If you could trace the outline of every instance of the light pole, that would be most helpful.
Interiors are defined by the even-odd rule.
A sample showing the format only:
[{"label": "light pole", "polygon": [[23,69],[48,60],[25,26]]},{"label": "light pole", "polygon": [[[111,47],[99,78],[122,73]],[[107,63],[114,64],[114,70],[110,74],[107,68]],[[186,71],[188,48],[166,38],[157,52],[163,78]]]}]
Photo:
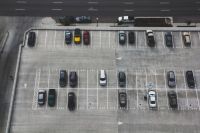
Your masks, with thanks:
[{"label": "light pole", "polygon": [[98,22],[99,18],[97,16],[96,21],[96,25],[98,28]]}]

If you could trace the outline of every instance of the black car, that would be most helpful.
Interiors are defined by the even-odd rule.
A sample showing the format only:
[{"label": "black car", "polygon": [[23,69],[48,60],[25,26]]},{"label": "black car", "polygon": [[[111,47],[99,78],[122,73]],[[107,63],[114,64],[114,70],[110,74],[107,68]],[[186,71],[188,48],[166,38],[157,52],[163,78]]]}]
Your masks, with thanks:
[{"label": "black car", "polygon": [[177,100],[177,95],[175,91],[169,91],[168,94],[168,98],[170,107],[175,109],[176,108],[178,107]]},{"label": "black car", "polygon": [[68,95],[68,109],[71,111],[75,110],[76,106],[76,96],[74,92],[69,92]]},{"label": "black car", "polygon": [[56,103],[56,90],[54,89],[49,89],[48,96],[48,104],[50,107],[54,107]]},{"label": "black car", "polygon": [[28,39],[28,46],[30,47],[34,47],[35,45],[36,36],[35,32],[29,32]]},{"label": "black car", "polygon": [[70,72],[69,78],[70,86],[72,87],[76,87],[78,83],[78,77],[76,72],[75,71],[71,71],[73,72]]},{"label": "black car", "polygon": [[79,16],[75,18],[76,23],[91,23],[92,21],[91,17],[89,16]]},{"label": "black car", "polygon": [[193,73],[192,71],[186,71],[186,80],[189,88],[195,88],[195,82],[194,78]]},{"label": "black car", "polygon": [[41,89],[41,90],[38,91],[38,104],[40,105],[44,105],[46,101],[46,91]]},{"label": "black car", "polygon": [[120,107],[125,108],[126,108],[127,104],[127,94],[124,92],[119,92],[118,96],[119,94],[118,99],[119,97],[119,103]]},{"label": "black car", "polygon": [[133,31],[129,31],[128,34],[128,40],[129,44],[134,44],[135,42],[135,33]]},{"label": "black car", "polygon": [[125,72],[122,72],[122,71],[118,73],[118,83],[120,87],[122,87],[126,86],[126,76]]},{"label": "black car", "polygon": [[171,89],[172,88],[176,86],[175,73],[173,71],[169,71],[167,74],[167,79],[168,85]]},{"label": "black car", "polygon": [[166,32],[165,35],[165,43],[167,47],[173,47],[172,35],[171,32]]},{"label": "black car", "polygon": [[60,87],[65,87],[67,84],[68,77],[67,79],[68,76],[66,70],[60,70],[60,74],[59,83]]},{"label": "black car", "polygon": [[72,40],[73,36],[71,31],[65,31],[65,43],[67,44],[71,44],[72,42]]}]

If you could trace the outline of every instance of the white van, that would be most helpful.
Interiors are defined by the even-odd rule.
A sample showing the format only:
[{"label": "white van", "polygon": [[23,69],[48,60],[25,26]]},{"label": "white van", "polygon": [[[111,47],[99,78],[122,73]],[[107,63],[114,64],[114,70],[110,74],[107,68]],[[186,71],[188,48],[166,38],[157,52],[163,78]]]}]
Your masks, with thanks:
[{"label": "white van", "polygon": [[105,70],[100,70],[99,75],[99,84],[102,86],[106,86],[107,82],[107,78]]}]

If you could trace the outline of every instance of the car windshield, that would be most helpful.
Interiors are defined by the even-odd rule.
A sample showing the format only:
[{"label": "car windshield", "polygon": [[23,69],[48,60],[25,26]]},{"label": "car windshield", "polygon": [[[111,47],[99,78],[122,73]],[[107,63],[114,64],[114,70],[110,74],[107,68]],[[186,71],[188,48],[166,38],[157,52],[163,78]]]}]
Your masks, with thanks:
[{"label": "car windshield", "polygon": [[104,78],[100,78],[100,80],[104,81],[106,79]]},{"label": "car windshield", "polygon": [[155,101],[151,101],[151,104],[155,104]]}]

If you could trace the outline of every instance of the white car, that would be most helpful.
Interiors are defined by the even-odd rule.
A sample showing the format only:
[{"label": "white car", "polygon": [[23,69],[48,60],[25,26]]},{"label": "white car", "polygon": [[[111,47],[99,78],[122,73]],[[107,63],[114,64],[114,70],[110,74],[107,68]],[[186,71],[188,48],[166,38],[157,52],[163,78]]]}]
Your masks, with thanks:
[{"label": "white car", "polygon": [[105,70],[100,70],[99,75],[99,84],[102,86],[106,86],[107,82],[107,78]]},{"label": "white car", "polygon": [[148,93],[148,103],[150,108],[157,108],[157,100],[156,91],[154,90],[149,90]]}]

